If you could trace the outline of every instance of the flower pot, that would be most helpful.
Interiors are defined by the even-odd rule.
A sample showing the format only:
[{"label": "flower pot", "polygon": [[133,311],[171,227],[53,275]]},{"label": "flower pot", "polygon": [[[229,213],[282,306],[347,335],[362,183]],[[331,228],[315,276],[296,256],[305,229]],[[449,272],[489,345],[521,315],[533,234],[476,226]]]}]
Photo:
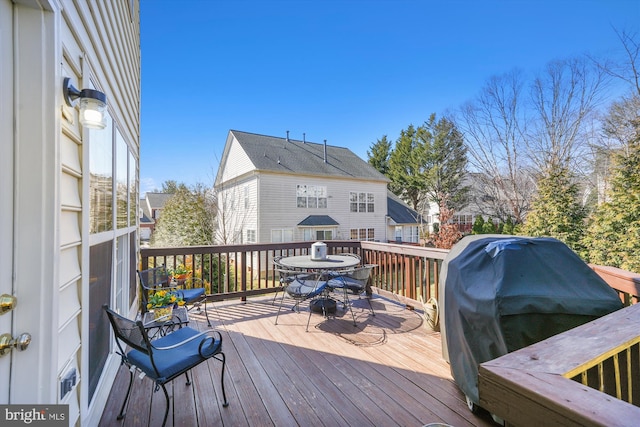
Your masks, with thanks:
[{"label": "flower pot", "polygon": [[424,304],[424,309],[426,324],[427,328],[431,330],[436,332],[440,331],[439,321],[439,317],[438,304],[436,299],[432,297]]},{"label": "flower pot", "polygon": [[169,306],[159,307],[154,308],[154,320],[157,322],[165,322],[170,320],[172,316],[173,309],[173,305]]}]

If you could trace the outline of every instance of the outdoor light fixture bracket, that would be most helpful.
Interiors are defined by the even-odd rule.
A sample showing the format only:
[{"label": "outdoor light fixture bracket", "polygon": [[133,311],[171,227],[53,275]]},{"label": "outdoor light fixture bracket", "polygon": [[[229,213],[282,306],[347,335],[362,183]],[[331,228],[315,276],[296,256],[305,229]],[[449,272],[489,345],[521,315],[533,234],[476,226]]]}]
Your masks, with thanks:
[{"label": "outdoor light fixture bracket", "polygon": [[66,104],[69,106],[73,106],[73,101],[78,98],[89,98],[94,99],[106,104],[106,95],[99,91],[91,89],[85,89],[79,90],[74,87],[71,83],[71,79],[67,77],[64,79],[63,88],[65,99]]},{"label": "outdoor light fixture bracket", "polygon": [[107,99],[106,95],[102,92],[92,89],[85,89],[79,90],[72,85],[70,78],[65,77],[63,83],[63,93],[66,105],[72,107],[75,100],[80,99],[80,121],[83,126],[95,129],[104,129],[106,126],[105,114]]}]

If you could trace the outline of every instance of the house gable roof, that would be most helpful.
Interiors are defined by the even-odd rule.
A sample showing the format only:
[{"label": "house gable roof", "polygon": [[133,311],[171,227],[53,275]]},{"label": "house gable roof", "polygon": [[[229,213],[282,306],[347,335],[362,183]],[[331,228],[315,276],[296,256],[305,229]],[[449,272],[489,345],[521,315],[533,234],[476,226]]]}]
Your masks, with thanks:
[{"label": "house gable roof", "polygon": [[166,203],[173,195],[169,193],[155,193],[147,192],[146,195],[147,202],[150,209],[159,209],[163,208]]},{"label": "house gable roof", "polygon": [[422,218],[419,214],[396,195],[390,191],[388,191],[387,204],[387,215],[397,224],[419,224],[422,222]]},{"label": "house gable roof", "polygon": [[340,224],[328,215],[310,215],[298,224],[298,226],[335,226]]},{"label": "house gable roof", "polygon": [[385,182],[390,180],[373,167],[346,148],[326,145],[326,162],[325,158],[325,145],[316,143],[249,133],[231,129],[230,133],[246,153],[256,170],[286,173],[352,178]]},{"label": "house gable roof", "polygon": [[140,199],[140,208],[142,211],[142,216],[140,219],[140,223],[143,224],[151,224],[155,223],[149,210],[148,206],[146,202],[146,199]]}]

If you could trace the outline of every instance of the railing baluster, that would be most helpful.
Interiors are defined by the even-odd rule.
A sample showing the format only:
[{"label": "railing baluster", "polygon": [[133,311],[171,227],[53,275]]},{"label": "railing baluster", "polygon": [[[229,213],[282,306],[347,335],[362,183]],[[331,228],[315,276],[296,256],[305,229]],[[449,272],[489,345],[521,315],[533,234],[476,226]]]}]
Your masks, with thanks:
[{"label": "railing baluster", "polygon": [[631,355],[632,357],[631,348],[627,348],[625,351],[626,356],[627,378],[627,400],[629,403],[633,403],[633,395],[632,374]]},{"label": "railing baluster", "polygon": [[621,386],[621,379],[619,361],[619,353],[617,353],[613,355],[614,372],[615,381],[616,393],[616,397],[619,399],[623,398],[622,397]]},{"label": "railing baluster", "polygon": [[599,387],[599,391],[604,393],[605,392],[604,375],[603,363],[601,362],[597,364]]}]

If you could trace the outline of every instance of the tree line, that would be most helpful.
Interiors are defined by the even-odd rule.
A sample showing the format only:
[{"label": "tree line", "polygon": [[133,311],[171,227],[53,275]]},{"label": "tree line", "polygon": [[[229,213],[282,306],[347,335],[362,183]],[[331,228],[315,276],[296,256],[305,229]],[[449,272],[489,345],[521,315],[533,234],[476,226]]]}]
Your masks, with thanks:
[{"label": "tree line", "polygon": [[[402,129],[394,143],[385,135],[372,144],[367,152],[369,163],[390,179],[389,188],[419,213],[429,213],[429,203],[436,203],[449,219],[455,212],[465,209],[478,214],[486,223],[474,225],[474,232],[493,230],[533,236],[550,236],[562,240],[588,261],[640,272],[640,47],[637,34],[617,31],[622,46],[620,57],[602,60],[587,56],[551,61],[535,75],[529,77],[521,70],[514,70],[488,79],[475,98],[437,120],[435,112],[422,124]],[[609,94],[615,82],[625,82],[626,92],[612,100]],[[447,231],[449,239],[434,239],[449,248],[460,236]],[[494,219],[502,230],[494,229]],[[441,216],[440,232],[445,222]]]}]

